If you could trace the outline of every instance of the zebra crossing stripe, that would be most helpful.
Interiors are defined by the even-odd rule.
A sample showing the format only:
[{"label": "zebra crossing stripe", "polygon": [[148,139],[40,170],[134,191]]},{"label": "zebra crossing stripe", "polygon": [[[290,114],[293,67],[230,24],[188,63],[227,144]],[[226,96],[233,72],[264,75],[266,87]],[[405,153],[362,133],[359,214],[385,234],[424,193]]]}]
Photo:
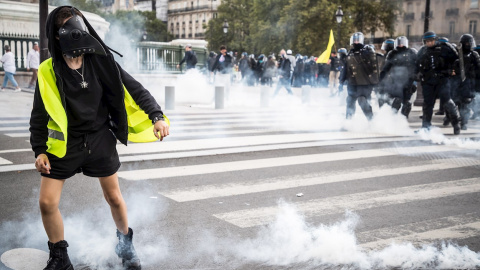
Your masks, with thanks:
[{"label": "zebra crossing stripe", "polygon": [[309,142],[318,141],[337,140],[352,139],[389,137],[394,138],[399,136],[382,134],[366,133],[336,132],[325,132],[309,133],[282,134],[274,135],[265,135],[238,137],[216,138],[200,139],[176,141],[165,141],[160,143],[156,142],[152,143],[130,144],[128,147],[123,145],[118,145],[117,150],[120,155],[128,155],[142,153],[159,153],[179,151],[185,151],[205,149],[210,149],[261,145],[278,144],[285,144],[299,142]]},{"label": "zebra crossing stripe", "polygon": [[[455,159],[440,160],[441,163],[420,165],[419,164],[395,168],[376,167],[365,168],[347,173],[340,171],[323,174],[319,177],[311,177],[299,176],[286,178],[266,179],[259,181],[244,183],[234,183],[219,185],[198,186],[187,189],[181,189],[158,192],[162,195],[179,202],[183,202],[201,200],[222,197],[241,195],[300,187],[304,187],[324,184],[381,177],[423,172],[430,171],[443,170],[480,165],[480,161],[472,160],[465,162],[465,160],[460,164],[455,164]],[[439,162],[438,160],[429,162]]]},{"label": "zebra crossing stripe", "polygon": [[368,139],[345,140],[325,141],[284,144],[262,145],[257,146],[237,147],[229,148],[213,149],[179,152],[172,152],[161,154],[151,154],[127,156],[120,156],[121,162],[128,162],[139,161],[168,159],[207,156],[241,153],[275,150],[293,149],[335,145],[361,144],[362,143],[370,143],[393,142],[391,141],[399,142],[416,140],[418,139],[410,137],[412,138],[380,138]]},{"label": "zebra crossing stripe", "polygon": [[408,241],[413,243],[424,244],[440,239],[446,239],[450,238],[461,239],[478,236],[480,221],[480,217],[479,213],[467,213],[465,214],[451,216],[405,224],[356,233],[357,240],[362,248],[371,249],[380,249],[394,242],[399,243]]},{"label": "zebra crossing stripe", "polygon": [[26,124],[30,123],[30,120],[28,119],[24,120],[0,120],[0,125],[13,124],[23,124],[28,123]]},{"label": "zebra crossing stripe", "polygon": [[0,157],[0,165],[3,165],[12,164],[12,162],[3,158]]},{"label": "zebra crossing stripe", "polygon": [[225,172],[247,170],[288,166],[304,164],[319,163],[323,162],[347,160],[397,155],[399,153],[412,155],[417,154],[431,153],[449,151],[465,151],[461,149],[434,145],[435,146],[406,147],[351,151],[328,153],[272,158],[227,162],[208,164],[163,168],[145,169],[141,170],[125,171],[118,172],[119,176],[127,180],[142,180],[183,176]]},{"label": "zebra crossing stripe", "polygon": [[31,170],[32,170],[36,169],[33,162],[29,164],[24,164],[10,165],[0,166],[0,172],[20,171]]},{"label": "zebra crossing stripe", "polygon": [[406,236],[399,238],[387,239],[360,245],[361,247],[369,249],[377,248],[381,248],[393,243],[399,244],[405,242],[409,242],[413,244],[419,245],[432,243],[438,241],[440,238],[441,240],[452,239],[459,240],[477,236],[480,231],[480,222],[476,222],[463,225],[454,226],[435,230],[431,230],[426,232],[414,234]]},{"label": "zebra crossing stripe", "polygon": [[4,135],[14,138],[21,138],[30,137],[30,132],[26,133],[7,133]]},{"label": "zebra crossing stripe", "polygon": [[15,127],[0,127],[0,131],[19,131],[17,130],[23,131],[27,131],[29,128],[29,126],[17,126]]},{"label": "zebra crossing stripe", "polygon": [[[296,208],[306,216],[318,216],[343,213],[346,209],[355,211],[374,208],[425,200],[441,198],[447,196],[456,196],[471,193],[480,192],[480,177],[460,180],[450,181],[418,185],[397,188],[344,195],[312,200],[305,202],[295,203]],[[239,227],[244,228],[268,224],[274,220],[278,211],[278,207],[263,207],[258,208],[221,213],[212,215],[219,219],[230,223]]]}]

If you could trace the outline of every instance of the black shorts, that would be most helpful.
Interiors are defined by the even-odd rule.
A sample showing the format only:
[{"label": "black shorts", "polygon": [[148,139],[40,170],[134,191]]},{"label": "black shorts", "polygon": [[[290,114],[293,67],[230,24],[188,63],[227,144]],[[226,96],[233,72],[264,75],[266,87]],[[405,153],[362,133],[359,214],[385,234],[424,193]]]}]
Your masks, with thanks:
[{"label": "black shorts", "polygon": [[47,152],[51,167],[50,174],[40,174],[43,176],[55,179],[66,179],[71,177],[78,173],[83,172],[83,174],[92,177],[106,177],[112,175],[117,172],[121,164],[119,158],[116,148],[117,140],[112,131],[108,127],[96,132],[76,137],[69,135],[67,143],[67,153],[63,158],[59,158]]}]

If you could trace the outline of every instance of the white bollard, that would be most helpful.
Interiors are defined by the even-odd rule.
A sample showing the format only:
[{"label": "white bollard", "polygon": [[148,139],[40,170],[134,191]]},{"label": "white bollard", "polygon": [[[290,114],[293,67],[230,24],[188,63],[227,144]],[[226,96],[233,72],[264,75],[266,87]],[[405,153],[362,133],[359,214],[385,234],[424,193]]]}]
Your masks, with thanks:
[{"label": "white bollard", "polygon": [[302,88],[302,103],[309,103],[310,99],[310,96],[311,86],[307,85],[303,85]]},{"label": "white bollard", "polygon": [[175,108],[175,87],[173,86],[165,86],[165,109],[170,110],[174,110]]},{"label": "white bollard", "polygon": [[261,90],[260,88],[261,93],[261,97],[260,104],[262,108],[267,107],[269,106],[270,94],[270,87],[266,86],[261,86]]},{"label": "white bollard", "polygon": [[225,96],[224,98],[225,92],[225,87],[223,86],[216,86],[215,89],[215,109],[224,109],[224,104]]}]

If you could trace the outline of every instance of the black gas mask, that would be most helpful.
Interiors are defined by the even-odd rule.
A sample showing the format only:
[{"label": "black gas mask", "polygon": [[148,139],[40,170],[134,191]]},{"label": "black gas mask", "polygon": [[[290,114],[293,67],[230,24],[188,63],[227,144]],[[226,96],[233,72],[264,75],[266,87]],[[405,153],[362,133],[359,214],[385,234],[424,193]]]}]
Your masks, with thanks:
[{"label": "black gas mask", "polygon": [[59,41],[62,52],[65,55],[72,58],[77,57],[83,54],[93,53],[102,55],[106,55],[105,50],[99,41],[89,33],[88,29],[84,22],[82,18],[75,13],[73,7],[71,10],[73,17],[66,21],[64,25],[60,28],[58,32],[59,36]]}]

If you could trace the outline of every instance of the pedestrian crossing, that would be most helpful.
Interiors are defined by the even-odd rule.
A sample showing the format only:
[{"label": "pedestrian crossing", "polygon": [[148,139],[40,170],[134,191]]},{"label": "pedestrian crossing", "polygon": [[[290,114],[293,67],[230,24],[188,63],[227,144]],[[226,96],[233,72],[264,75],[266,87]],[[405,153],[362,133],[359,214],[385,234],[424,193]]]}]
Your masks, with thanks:
[{"label": "pedestrian crossing", "polygon": [[[356,233],[359,249],[383,249],[392,243],[406,242],[416,245],[428,244],[444,240],[480,239],[480,210],[471,210],[478,207],[478,196],[480,192],[479,161],[478,157],[480,130],[474,125],[459,136],[451,137],[451,127],[438,128],[447,138],[459,138],[470,141],[468,149],[454,144],[434,144],[411,132],[411,135],[398,135],[377,131],[351,131],[314,125],[309,129],[307,124],[293,130],[283,126],[279,127],[279,123],[293,121],[277,110],[252,112],[171,113],[170,118],[172,124],[171,135],[162,142],[140,144],[116,145],[121,161],[128,164],[136,162],[139,166],[123,166],[117,175],[124,181],[157,183],[155,192],[179,205],[189,205],[204,209],[205,213],[215,221],[242,230],[254,230],[272,224],[279,215],[278,200],[286,200],[309,222],[320,224],[325,220],[342,215],[346,210],[356,212],[360,217],[368,211],[389,212],[384,223],[369,224],[368,230],[362,230]],[[412,214],[407,210],[418,204],[431,206],[433,211],[441,211],[444,204],[449,208],[469,208],[466,213],[456,213],[452,210],[439,217],[420,217],[413,215],[404,222],[388,223],[391,219],[401,219]],[[0,120],[0,133],[11,138],[29,138],[27,121],[21,120]],[[34,170],[33,164],[14,164],[3,155],[10,154],[32,154],[26,149],[1,149],[0,154],[0,173],[18,170]],[[420,126],[420,122],[411,122],[412,130]],[[469,198],[467,206],[459,198]],[[221,203],[221,207],[215,208],[210,206]],[[143,160],[156,163],[143,164]],[[296,196],[301,191],[305,196]]]}]

